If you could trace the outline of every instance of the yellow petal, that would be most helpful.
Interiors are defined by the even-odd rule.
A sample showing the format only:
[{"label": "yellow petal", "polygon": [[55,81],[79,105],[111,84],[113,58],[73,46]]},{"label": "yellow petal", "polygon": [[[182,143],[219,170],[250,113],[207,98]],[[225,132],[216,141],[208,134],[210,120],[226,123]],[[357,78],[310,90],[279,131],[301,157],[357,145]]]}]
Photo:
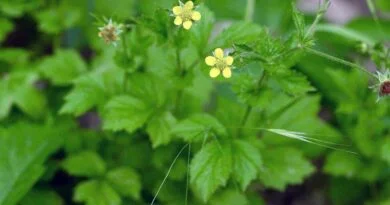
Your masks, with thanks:
[{"label": "yellow petal", "polygon": [[199,21],[201,18],[201,13],[197,11],[193,11],[191,15],[191,18],[195,21]]},{"label": "yellow petal", "polygon": [[184,8],[184,9],[188,10],[192,10],[194,7],[194,3],[191,1],[189,1],[185,3]]},{"label": "yellow petal", "polygon": [[205,61],[208,66],[214,66],[216,63],[217,58],[216,60],[216,58],[212,56],[207,56],[209,57],[206,57]]},{"label": "yellow petal", "polygon": [[230,56],[227,56],[225,59],[226,64],[230,66],[233,64],[234,60],[234,58]]},{"label": "yellow petal", "polygon": [[215,57],[221,59],[223,59],[224,55],[224,53],[223,49],[219,48],[217,48],[214,52]]},{"label": "yellow petal", "polygon": [[232,75],[231,69],[229,67],[225,67],[227,68],[223,69],[223,76],[226,78],[230,78]]},{"label": "yellow petal", "polygon": [[192,26],[192,21],[186,21],[183,23],[183,27],[187,30],[189,30]]},{"label": "yellow petal", "polygon": [[221,72],[220,69],[216,68],[212,68],[209,73],[209,74],[211,78],[215,78],[219,76]]},{"label": "yellow petal", "polygon": [[172,10],[174,15],[180,15],[181,14],[183,10],[181,6],[175,6],[175,8],[174,6]]},{"label": "yellow petal", "polygon": [[178,17],[175,18],[174,23],[176,25],[181,25],[183,22],[182,18],[178,16]]}]

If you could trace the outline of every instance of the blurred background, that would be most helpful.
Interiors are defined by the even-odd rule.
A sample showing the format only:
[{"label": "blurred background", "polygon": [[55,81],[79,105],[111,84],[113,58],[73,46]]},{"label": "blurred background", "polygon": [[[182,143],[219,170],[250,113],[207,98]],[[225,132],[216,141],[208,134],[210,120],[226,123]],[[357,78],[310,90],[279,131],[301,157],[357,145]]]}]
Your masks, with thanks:
[{"label": "blurred background", "polygon": [[[290,186],[284,191],[260,188],[259,194],[264,198],[264,204],[275,205],[356,205],[360,204],[373,205],[390,205],[390,107],[388,99],[376,103],[377,94],[368,88],[374,82],[362,73],[318,57],[308,55],[293,68],[305,74],[321,96],[318,109],[318,118],[330,126],[337,135],[344,136],[360,155],[359,157],[328,149],[318,152],[306,151],[305,155],[310,158],[318,171],[300,185]],[[98,26],[91,14],[115,18],[121,20],[128,20],[135,16],[152,16],[157,8],[170,9],[176,1],[164,0],[0,0],[0,86],[0,126],[8,126],[24,118],[39,120],[43,112],[57,113],[62,103],[62,97],[70,90],[70,84],[57,82],[56,88],[46,79],[51,73],[42,73],[43,79],[31,74],[29,78],[39,90],[43,90],[54,97],[48,98],[38,95],[24,87],[18,88],[32,95],[27,98],[37,103],[33,105],[16,102],[18,109],[12,108],[7,99],[6,77],[15,70],[28,67],[39,71],[41,67],[69,63],[62,58],[55,62],[42,60],[55,54],[58,49],[71,49],[81,56],[79,64],[104,66],[106,59],[93,60],[104,52],[112,53],[115,48],[110,48],[97,36]],[[388,45],[390,38],[390,0],[372,0],[381,28],[375,22],[366,0],[333,0],[317,34],[316,48],[332,55],[364,65],[371,71],[378,70],[374,59],[366,53],[362,53],[356,48],[361,44],[352,37],[358,36],[383,45]],[[254,21],[262,26],[267,27],[274,36],[284,38],[294,30],[290,0],[257,0]],[[243,19],[246,5],[245,0],[205,0],[204,2],[216,15],[217,25],[214,29],[215,35],[230,22]],[[56,204],[72,204],[72,189],[75,185],[75,179],[63,172],[56,173],[53,171],[47,182],[40,182],[60,193],[62,200],[56,196],[42,196],[56,198]],[[102,125],[97,113],[91,111],[76,118],[77,125],[86,130],[98,130]],[[304,13],[308,24],[313,21],[319,4],[319,0],[297,0],[298,7]],[[32,193],[23,199],[22,205],[37,204],[37,196]],[[65,153],[59,151],[52,159],[63,158]],[[16,81],[15,86],[23,85],[24,81]]]}]

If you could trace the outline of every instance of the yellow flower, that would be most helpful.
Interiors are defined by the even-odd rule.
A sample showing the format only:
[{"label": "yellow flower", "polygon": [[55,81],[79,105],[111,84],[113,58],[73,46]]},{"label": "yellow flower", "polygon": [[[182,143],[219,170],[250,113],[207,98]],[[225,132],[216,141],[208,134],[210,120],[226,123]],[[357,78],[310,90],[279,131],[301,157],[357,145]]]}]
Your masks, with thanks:
[{"label": "yellow flower", "polygon": [[117,41],[121,40],[120,39],[120,36],[123,31],[123,24],[119,24],[115,22],[112,21],[112,19],[110,19],[106,22],[108,23],[102,27],[97,28],[99,29],[99,31],[98,36],[103,39],[108,44],[112,43],[115,47],[117,45]]},{"label": "yellow flower", "polygon": [[191,1],[189,1],[184,4],[180,2],[180,5],[178,6],[173,7],[173,9],[172,10],[175,17],[174,24],[178,26],[183,25],[183,28],[187,30],[188,30],[192,27],[193,23],[193,22],[198,21],[201,19],[201,13],[197,11],[193,11],[194,9],[194,3]]},{"label": "yellow flower", "polygon": [[218,77],[221,73],[222,71],[222,75],[226,78],[230,78],[232,75],[231,67],[234,61],[234,58],[230,56],[225,56],[224,54],[224,50],[220,48],[218,48],[214,51],[213,56],[210,56],[206,57],[205,61],[207,65],[212,67],[209,73],[210,77],[214,78]]}]

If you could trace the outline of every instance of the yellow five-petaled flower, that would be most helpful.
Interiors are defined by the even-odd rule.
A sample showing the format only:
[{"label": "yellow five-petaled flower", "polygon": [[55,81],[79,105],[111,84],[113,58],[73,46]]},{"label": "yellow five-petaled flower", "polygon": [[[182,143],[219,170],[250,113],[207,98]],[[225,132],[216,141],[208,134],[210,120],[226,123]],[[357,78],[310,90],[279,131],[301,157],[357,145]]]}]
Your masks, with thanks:
[{"label": "yellow five-petaled flower", "polygon": [[194,21],[199,21],[201,18],[201,13],[197,11],[193,11],[194,7],[194,3],[191,1],[189,1],[184,4],[181,3],[181,1],[179,6],[172,7],[174,8],[172,10],[175,17],[174,24],[178,26],[183,25],[183,28],[187,30],[189,30],[192,26]]},{"label": "yellow five-petaled flower", "polygon": [[224,49],[218,48],[214,51],[213,56],[207,56],[205,60],[206,64],[212,67],[209,73],[210,77],[214,78],[218,77],[221,73],[222,71],[222,75],[226,78],[230,78],[232,75],[231,67],[234,61],[234,58],[230,56],[226,55],[225,57],[224,53]]}]

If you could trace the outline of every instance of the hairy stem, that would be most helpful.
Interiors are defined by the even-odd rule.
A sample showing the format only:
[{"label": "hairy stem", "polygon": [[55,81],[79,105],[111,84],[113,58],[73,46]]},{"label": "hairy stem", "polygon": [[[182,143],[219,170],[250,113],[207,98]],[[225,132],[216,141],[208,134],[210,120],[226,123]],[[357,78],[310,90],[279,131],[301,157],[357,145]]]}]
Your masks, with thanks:
[{"label": "hairy stem", "polygon": [[316,26],[317,26],[320,21],[321,20],[328,9],[330,5],[330,1],[328,0],[327,0],[321,5],[320,5],[315,19],[314,21],[308,30],[305,36],[305,40],[306,39],[311,36],[314,35]]},{"label": "hairy stem", "polygon": [[315,55],[325,58],[331,61],[338,62],[336,63],[342,64],[349,67],[354,68],[360,69],[362,71],[366,73],[372,77],[376,78],[376,76],[372,73],[367,70],[363,67],[357,64],[349,62],[344,60],[330,55],[314,49],[306,47],[304,50],[309,53]]},{"label": "hairy stem", "polygon": [[[246,125],[250,115],[253,109],[254,108],[250,105],[247,105],[244,115],[244,116],[241,122],[240,127],[238,134],[240,137],[242,128]],[[255,88],[255,92],[259,92],[258,91],[261,87],[263,83],[266,76],[265,71],[264,72],[261,77],[258,81]]]},{"label": "hairy stem", "polygon": [[[130,58],[128,53],[127,40],[124,34],[122,36],[122,44],[123,50],[126,56],[126,60],[131,60],[128,58]],[[126,70],[125,72],[123,82],[123,89],[126,94],[127,91],[127,87],[128,75],[129,75]]]},{"label": "hairy stem", "polygon": [[245,16],[245,21],[252,22],[253,20],[255,8],[255,4],[256,4],[255,0],[247,0],[247,4]]}]

